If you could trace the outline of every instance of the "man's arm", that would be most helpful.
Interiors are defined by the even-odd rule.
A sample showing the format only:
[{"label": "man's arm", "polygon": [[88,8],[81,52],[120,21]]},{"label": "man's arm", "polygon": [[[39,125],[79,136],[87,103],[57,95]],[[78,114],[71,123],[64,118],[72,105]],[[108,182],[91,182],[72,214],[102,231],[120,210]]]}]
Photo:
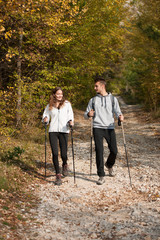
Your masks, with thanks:
[{"label": "man's arm", "polygon": [[84,114],[84,118],[87,119],[90,117],[93,117],[94,116],[94,112],[92,104],[92,100],[91,98],[86,109],[85,113]]},{"label": "man's arm", "polygon": [[120,121],[124,121],[124,117],[122,113],[120,108],[119,103],[116,97],[114,97],[115,104],[114,105],[114,113],[115,113],[118,120],[118,117]]}]

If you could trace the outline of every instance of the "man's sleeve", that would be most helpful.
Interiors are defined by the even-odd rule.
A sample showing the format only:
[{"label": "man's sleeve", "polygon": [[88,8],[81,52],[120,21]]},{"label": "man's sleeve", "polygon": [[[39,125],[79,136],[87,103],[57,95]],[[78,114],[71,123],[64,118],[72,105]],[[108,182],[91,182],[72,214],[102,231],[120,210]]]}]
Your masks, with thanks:
[{"label": "man's sleeve", "polygon": [[84,117],[85,119],[89,119],[88,112],[89,114],[89,112],[92,108],[92,100],[91,98],[86,109],[85,114],[84,112]]},{"label": "man's sleeve", "polygon": [[121,109],[120,108],[119,103],[116,97],[114,97],[114,112],[117,118],[120,116],[118,115],[122,115]]}]

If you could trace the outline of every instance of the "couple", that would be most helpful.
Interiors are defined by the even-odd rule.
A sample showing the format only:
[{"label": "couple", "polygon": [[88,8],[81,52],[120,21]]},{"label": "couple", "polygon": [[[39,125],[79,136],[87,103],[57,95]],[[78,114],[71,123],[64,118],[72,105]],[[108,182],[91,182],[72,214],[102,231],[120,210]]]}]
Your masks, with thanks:
[{"label": "couple", "polygon": [[[117,118],[123,122],[124,118],[121,112],[117,98],[106,92],[106,84],[105,80],[101,78],[97,78],[95,82],[94,88],[97,94],[95,97],[91,98],[89,102],[86,110],[84,115],[85,119],[93,118],[93,132],[95,144],[97,173],[99,177],[97,184],[101,185],[105,182],[104,178],[105,174],[104,170],[103,147],[103,138],[105,138],[107,142],[110,153],[105,164],[108,170],[110,176],[113,176],[112,168],[115,162],[116,157],[117,153],[117,146],[115,133],[114,128],[114,112]],[[43,120],[46,124],[50,122],[49,131],[49,139],[52,151],[53,161],[54,166],[56,173],[56,178],[55,185],[62,185],[61,175],[59,166],[58,155],[58,139],[59,141],[60,149],[62,161],[62,172],[63,176],[68,176],[67,154],[67,150],[69,127],[74,126],[74,118],[73,111],[71,105],[69,101],[65,100],[62,89],[60,87],[56,87],[50,97],[49,103],[46,107],[43,114]]]}]

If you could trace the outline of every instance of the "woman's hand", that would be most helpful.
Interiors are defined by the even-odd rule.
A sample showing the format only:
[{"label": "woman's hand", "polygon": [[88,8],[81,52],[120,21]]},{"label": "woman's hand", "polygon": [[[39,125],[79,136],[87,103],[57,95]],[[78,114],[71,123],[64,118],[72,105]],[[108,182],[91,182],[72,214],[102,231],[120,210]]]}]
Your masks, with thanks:
[{"label": "woman's hand", "polygon": [[43,122],[47,123],[48,122],[48,118],[46,116],[43,120]]},{"label": "woman's hand", "polygon": [[72,127],[74,126],[74,124],[72,120],[69,121],[69,126]]}]

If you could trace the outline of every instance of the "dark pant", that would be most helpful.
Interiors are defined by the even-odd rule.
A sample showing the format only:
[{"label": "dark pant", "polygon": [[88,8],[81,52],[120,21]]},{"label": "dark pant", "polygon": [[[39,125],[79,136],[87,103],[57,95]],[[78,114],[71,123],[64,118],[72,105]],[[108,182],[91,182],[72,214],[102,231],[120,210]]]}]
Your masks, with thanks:
[{"label": "dark pant", "polygon": [[94,139],[95,143],[96,157],[97,173],[100,177],[105,175],[104,168],[104,161],[103,154],[104,150],[103,143],[103,137],[107,141],[109,150],[110,150],[110,153],[107,160],[107,166],[110,168],[114,165],[117,154],[117,148],[116,137],[114,129],[106,129],[94,128],[93,131]]},{"label": "dark pant", "polygon": [[61,156],[63,163],[63,167],[66,163],[67,165],[67,154],[68,138],[68,133],[51,132],[49,132],[49,139],[52,151],[53,161],[54,166],[56,173],[56,174],[60,173],[58,157],[58,141],[59,139],[59,144],[60,148]]}]

